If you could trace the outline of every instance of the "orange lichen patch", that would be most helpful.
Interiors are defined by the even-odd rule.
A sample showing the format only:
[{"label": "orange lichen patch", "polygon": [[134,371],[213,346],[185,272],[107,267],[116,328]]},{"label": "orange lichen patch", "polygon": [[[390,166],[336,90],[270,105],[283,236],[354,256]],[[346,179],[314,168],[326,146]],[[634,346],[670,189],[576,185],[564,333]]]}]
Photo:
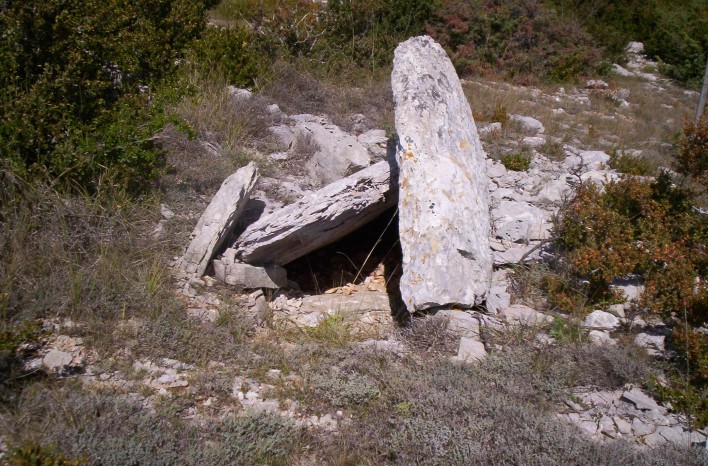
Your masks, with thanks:
[{"label": "orange lichen patch", "polygon": [[402,156],[402,161],[410,160],[416,161],[415,157],[409,145],[408,147]]},{"label": "orange lichen patch", "polygon": [[467,140],[463,140],[459,143],[459,147],[462,149],[466,149],[465,148],[469,147],[469,142]]}]

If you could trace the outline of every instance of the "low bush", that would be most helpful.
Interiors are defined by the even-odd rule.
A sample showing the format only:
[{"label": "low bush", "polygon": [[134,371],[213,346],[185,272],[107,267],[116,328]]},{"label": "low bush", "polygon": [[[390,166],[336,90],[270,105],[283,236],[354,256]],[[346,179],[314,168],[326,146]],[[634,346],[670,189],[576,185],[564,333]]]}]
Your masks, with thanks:
[{"label": "low bush", "polygon": [[[480,464],[611,464],[623,462],[634,464],[669,464],[678,460],[683,464],[702,464],[702,453],[670,448],[643,453],[621,442],[597,443],[583,436],[572,426],[554,419],[549,408],[570,395],[569,386],[578,381],[578,374],[592,367],[599,373],[612,366],[604,361],[594,366],[591,353],[578,358],[582,367],[573,359],[573,346],[541,351],[535,350],[527,343],[491,354],[479,364],[467,365],[452,364],[447,355],[420,363],[418,351],[402,358],[393,355],[349,352],[335,363],[340,367],[346,367],[348,378],[356,374],[376,384],[379,394],[368,402],[364,409],[354,403],[350,404],[351,421],[340,425],[340,434],[320,447],[321,454],[335,464],[421,464],[442,465],[475,463]],[[610,376],[610,386],[642,376],[629,368],[625,377]],[[319,404],[320,397],[330,396],[328,392],[304,401]],[[329,367],[330,361],[324,361],[321,367]]]},{"label": "low bush", "polygon": [[708,117],[703,116],[697,124],[687,121],[684,124],[678,152],[676,156],[677,163],[677,167],[680,173],[692,177],[701,184],[704,188],[708,188]]},{"label": "low bush", "polygon": [[[690,193],[678,187],[674,187],[667,173],[662,173],[653,181],[644,181],[631,177],[607,184],[603,192],[597,186],[585,184],[581,185],[574,200],[562,216],[557,233],[557,243],[564,252],[567,273],[564,283],[571,292],[566,295],[584,299],[583,306],[613,299],[614,295],[609,286],[613,279],[630,274],[641,274],[645,281],[645,290],[640,298],[639,307],[650,312],[659,313],[673,329],[673,343],[678,351],[674,360],[677,369],[691,389],[680,391],[684,397],[673,394],[679,406],[687,407],[687,399],[698,400],[689,396],[692,390],[704,390],[708,381],[708,336],[693,329],[702,325],[708,317],[708,289],[705,285],[708,258],[705,246],[708,239],[708,229],[701,213],[690,205]],[[704,400],[688,409],[697,419],[705,419]],[[555,287],[549,294],[549,300],[565,291]]]},{"label": "low bush", "polygon": [[[139,403],[128,399],[122,400],[109,394],[91,394],[82,392],[78,387],[65,387],[57,386],[25,391],[19,403],[23,417],[12,418],[12,413],[3,413],[2,418],[10,445],[18,445],[19,453],[13,453],[14,457],[21,458],[20,453],[29,449],[22,445],[33,445],[25,456],[36,451],[35,457],[66,461],[65,457],[82,459],[81,464],[95,465],[158,464],[186,464],[190,465],[211,464],[289,464],[290,457],[297,451],[302,435],[290,421],[278,415],[254,413],[241,417],[227,416],[220,420],[207,422],[202,429],[184,422],[176,416],[162,417],[150,413]],[[41,438],[32,428],[37,425],[43,425]],[[48,464],[73,464],[60,462]]]},{"label": "low bush", "polygon": [[522,152],[516,152],[504,155],[503,155],[501,159],[502,164],[509,170],[516,171],[525,171],[529,168],[531,161],[531,156],[526,154]]},{"label": "low bush", "polygon": [[0,106],[3,116],[0,120],[0,157],[14,161],[15,168],[24,167],[64,180],[66,185],[94,191],[107,171],[113,180],[131,188],[140,188],[154,179],[162,157],[153,145],[154,115],[146,105],[154,95],[154,88],[174,72],[176,60],[182,55],[185,47],[204,30],[206,2],[179,0],[142,0],[129,3],[114,0],[77,2],[50,0],[42,2],[3,2],[0,29],[4,38],[0,47],[0,57],[4,65],[0,70]]},{"label": "low bush", "polygon": [[596,72],[600,65],[601,50],[594,46],[591,38],[573,18],[562,18],[543,2],[534,1],[524,2],[513,0],[494,1],[480,0],[473,1],[445,0],[434,12],[425,30],[447,49],[459,73],[465,75],[501,74],[510,79],[522,82],[536,82],[540,80],[565,81],[576,79],[580,75]]},{"label": "low bush", "polygon": [[609,163],[612,169],[613,169],[620,173],[639,176],[648,176],[651,172],[651,164],[647,158],[643,156],[636,156],[620,153],[617,151],[613,151]]}]

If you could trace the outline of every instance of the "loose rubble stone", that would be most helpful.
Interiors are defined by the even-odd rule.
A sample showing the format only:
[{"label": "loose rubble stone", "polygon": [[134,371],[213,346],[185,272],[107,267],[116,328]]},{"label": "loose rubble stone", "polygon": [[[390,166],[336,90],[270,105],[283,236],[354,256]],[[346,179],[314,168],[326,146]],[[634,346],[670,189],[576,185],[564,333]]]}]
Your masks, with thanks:
[{"label": "loose rubble stone", "polygon": [[358,141],[356,137],[344,131],[337,126],[322,118],[313,117],[310,121],[298,123],[293,129],[297,138],[309,138],[318,149],[307,163],[307,167],[310,172],[311,178],[315,180],[321,185],[326,185],[369,166],[371,162],[371,156],[368,149]]},{"label": "loose rubble stone", "polygon": [[658,356],[663,354],[665,350],[665,335],[653,335],[646,333],[639,333],[635,338],[635,343],[639,346],[644,347],[649,354],[654,356]]},{"label": "loose rubble stone", "polygon": [[392,76],[396,129],[400,139],[397,159],[399,166],[399,229],[403,260],[403,275],[399,284],[403,301],[410,312],[449,306],[471,307],[486,299],[492,271],[492,255],[489,246],[490,221],[489,216],[489,192],[484,154],[468,102],[453,66],[443,49],[428,36],[408,39],[396,48]]},{"label": "loose rubble stone", "polygon": [[510,117],[512,121],[519,123],[525,130],[535,134],[540,134],[545,132],[545,128],[542,123],[538,120],[532,117],[519,115],[511,115]]},{"label": "loose rubble stone", "polygon": [[72,363],[72,355],[70,352],[60,351],[55,349],[51,349],[43,358],[42,362],[45,367],[50,370],[58,370]]},{"label": "loose rubble stone", "polygon": [[382,161],[350,176],[334,182],[294,203],[272,213],[247,227],[233,246],[236,251],[234,258],[255,265],[270,264],[284,265],[315,250],[338,240],[368,223],[395,204],[397,200],[396,179],[396,167],[392,168],[388,161]]},{"label": "loose rubble stone", "polygon": [[527,243],[531,240],[547,239],[551,226],[546,220],[546,217],[540,209],[526,202],[506,201],[501,201],[498,206],[492,209],[491,214],[494,221],[494,236],[500,239],[520,243]]},{"label": "loose rubble stone", "polygon": [[238,285],[248,288],[285,288],[289,286],[287,272],[283,267],[275,266],[259,267],[241,263],[235,262],[233,256],[236,252],[230,248],[223,257],[214,261],[214,269],[217,280],[230,285]]},{"label": "loose rubble stone", "polygon": [[613,346],[617,344],[615,340],[611,338],[608,332],[596,330],[593,330],[588,333],[588,338],[590,342],[598,346]]},{"label": "loose rubble stone", "polygon": [[471,338],[479,338],[479,321],[469,313],[467,312],[456,310],[442,310],[437,313],[435,317],[448,319],[448,329],[453,332],[458,334],[461,336]]},{"label": "loose rubble stone", "polygon": [[615,328],[619,325],[619,321],[617,317],[607,312],[600,310],[595,310],[586,317],[582,323],[582,327],[587,327],[599,329],[613,330]]},{"label": "loose rubble stone", "polygon": [[507,291],[509,285],[508,278],[508,270],[502,269],[494,272],[492,276],[491,284],[486,303],[487,311],[492,314],[496,314],[502,309],[510,307],[511,294]]},{"label": "loose rubble stone", "polygon": [[475,338],[461,337],[456,360],[464,362],[474,362],[483,360],[487,354],[484,344]]},{"label": "loose rubble stone", "polygon": [[509,307],[499,312],[499,316],[507,321],[510,325],[522,325],[533,326],[540,325],[554,321],[552,317],[539,312],[527,306],[517,304]]},{"label": "loose rubble stone", "polygon": [[656,402],[654,399],[644,393],[641,389],[635,387],[630,390],[626,391],[622,394],[622,398],[627,400],[633,403],[638,409],[643,410],[664,410]]},{"label": "loose rubble stone", "polygon": [[249,199],[250,193],[254,186],[258,176],[256,164],[252,162],[240,169],[225,180],[207,208],[200,218],[192,234],[192,239],[185,253],[178,263],[178,267],[186,271],[203,275],[214,254],[221,246],[231,233]]}]

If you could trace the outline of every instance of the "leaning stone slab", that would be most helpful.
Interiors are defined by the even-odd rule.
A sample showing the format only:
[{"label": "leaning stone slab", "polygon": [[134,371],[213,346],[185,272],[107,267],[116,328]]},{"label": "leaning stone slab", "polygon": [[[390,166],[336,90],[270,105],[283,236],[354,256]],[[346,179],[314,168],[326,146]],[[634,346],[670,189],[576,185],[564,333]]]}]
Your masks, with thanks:
[{"label": "leaning stone slab", "polygon": [[469,308],[484,301],[489,289],[492,270],[492,256],[488,239],[490,234],[489,197],[485,158],[469,105],[453,66],[443,49],[428,36],[411,38],[400,44],[395,51],[392,85],[395,107],[395,122],[399,140],[397,159],[399,166],[399,229],[403,258],[403,273],[400,286],[403,300],[410,312],[443,307]]},{"label": "leaning stone slab", "polygon": [[396,204],[397,199],[395,166],[391,168],[390,162],[382,161],[341,180],[336,181],[292,204],[274,212],[249,226],[235,243],[236,258],[242,262],[259,265],[266,264],[284,265],[315,250],[338,240],[373,220],[382,213]]},{"label": "leaning stone slab", "polygon": [[178,267],[188,272],[203,275],[213,256],[232,232],[249,199],[250,193],[254,186],[258,177],[257,167],[253,161],[228,177],[222,184],[220,188],[200,218],[192,234],[192,239],[186,251],[178,263]]}]

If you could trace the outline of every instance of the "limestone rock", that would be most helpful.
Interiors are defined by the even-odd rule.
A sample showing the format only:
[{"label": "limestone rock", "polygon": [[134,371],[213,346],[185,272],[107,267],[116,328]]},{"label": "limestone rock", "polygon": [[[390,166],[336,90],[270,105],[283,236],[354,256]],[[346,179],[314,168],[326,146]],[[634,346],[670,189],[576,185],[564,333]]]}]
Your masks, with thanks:
[{"label": "limestone rock", "polygon": [[464,362],[470,362],[481,361],[486,357],[487,353],[483,343],[474,338],[461,337],[456,360]]},{"label": "limestone rock", "polygon": [[411,38],[398,46],[395,52],[392,86],[394,96],[396,129],[399,137],[397,160],[399,165],[399,229],[403,258],[403,275],[401,279],[401,294],[404,302],[410,312],[445,306],[468,308],[484,300],[488,291],[492,270],[492,256],[488,240],[490,231],[489,208],[489,191],[487,182],[485,158],[469,105],[453,66],[443,49],[428,36]]},{"label": "limestone rock", "polygon": [[203,275],[212,257],[231,233],[249,199],[250,193],[254,186],[258,176],[256,164],[252,162],[227,178],[200,218],[192,234],[192,239],[178,266],[186,271]]},{"label": "limestone rock", "polygon": [[589,314],[583,321],[582,326],[591,328],[611,330],[615,328],[619,325],[619,321],[617,317],[607,312],[599,310],[596,310]]},{"label": "limestone rock", "polygon": [[435,317],[440,317],[448,319],[448,330],[458,334],[463,337],[474,338],[479,338],[479,321],[467,312],[455,310],[442,310],[437,313]]},{"label": "limestone rock", "polygon": [[538,120],[532,117],[519,115],[510,115],[511,120],[517,123],[525,130],[532,133],[537,134],[541,134],[545,132],[545,128],[543,124]]},{"label": "limestone rock", "polygon": [[492,314],[495,314],[502,309],[510,307],[511,294],[507,291],[509,283],[507,276],[508,274],[508,270],[503,269],[494,272],[492,277],[491,284],[486,303],[487,310]]},{"label": "limestone rock", "polygon": [[319,148],[308,162],[307,167],[312,177],[323,185],[331,183],[343,177],[369,166],[371,162],[371,157],[367,148],[358,141],[356,137],[344,131],[337,126],[323,119],[319,119],[315,121],[308,121],[297,124],[294,129],[297,138],[311,138],[312,142]]},{"label": "limestone rock", "polygon": [[494,221],[494,236],[497,238],[517,243],[525,243],[531,240],[544,239],[548,237],[551,226],[549,222],[546,222],[546,215],[538,208],[526,202],[507,201],[503,200],[491,211],[491,215]]},{"label": "limestone rock", "polygon": [[608,332],[604,331],[597,330],[593,330],[588,333],[588,338],[591,343],[598,346],[613,346],[617,344],[615,340],[611,338]]},{"label": "limestone rock", "polygon": [[214,265],[215,277],[220,281],[229,285],[238,285],[248,288],[270,288],[275,289],[288,287],[287,270],[277,266],[258,267],[233,261],[234,249],[229,249],[226,256],[214,261]]},{"label": "limestone rock", "polygon": [[654,399],[644,393],[641,389],[635,387],[630,390],[626,391],[622,394],[622,398],[633,403],[637,409],[645,411],[656,410],[664,410],[657,403]]},{"label": "limestone rock", "polygon": [[665,335],[655,335],[647,333],[639,333],[635,338],[635,344],[645,348],[648,354],[655,356],[659,356],[664,353],[665,349]]},{"label": "limestone rock", "polygon": [[387,209],[395,205],[397,199],[396,182],[396,169],[391,167],[388,161],[382,161],[350,176],[334,182],[294,203],[280,209],[250,225],[237,240],[234,246],[236,250],[236,258],[243,262],[253,264],[273,264],[284,265],[306,254],[338,240],[374,219]]},{"label": "limestone rock", "polygon": [[540,325],[554,321],[552,317],[539,312],[527,306],[517,304],[500,311],[499,315],[511,325],[530,325],[528,326]]},{"label": "limestone rock", "polygon": [[52,370],[60,370],[65,366],[70,364],[72,360],[72,354],[68,352],[53,349],[43,357],[42,363],[47,369]]}]

